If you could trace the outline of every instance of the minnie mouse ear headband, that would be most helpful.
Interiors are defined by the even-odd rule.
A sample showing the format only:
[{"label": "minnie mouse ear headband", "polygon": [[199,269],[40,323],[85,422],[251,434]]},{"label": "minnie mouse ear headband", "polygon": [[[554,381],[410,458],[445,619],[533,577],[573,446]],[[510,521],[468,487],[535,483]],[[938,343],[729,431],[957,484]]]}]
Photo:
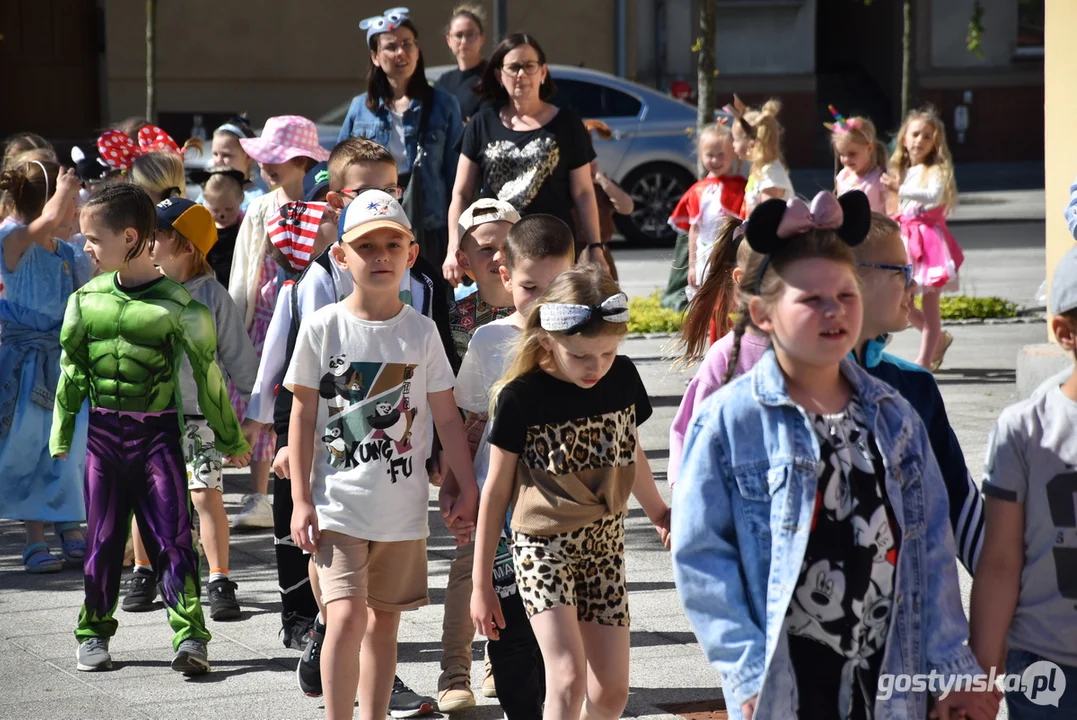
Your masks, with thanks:
[{"label": "minnie mouse ear headband", "polygon": [[409,9],[405,7],[396,7],[385,11],[383,15],[371,17],[360,21],[360,29],[367,31],[367,44],[369,45],[374,36],[397,29],[402,22],[409,19]]},{"label": "minnie mouse ear headband", "polygon": [[622,292],[611,296],[598,305],[589,306],[576,304],[554,303],[541,305],[539,309],[540,326],[546,331],[572,335],[579,333],[596,318],[612,323],[627,323],[629,319],[628,302],[627,296]]},{"label": "minnie mouse ear headband", "polygon": [[735,93],[733,99],[733,103],[723,106],[722,110],[733,118],[738,121],[743,121],[743,115],[748,109],[747,107]]},{"label": "minnie mouse ear headband", "polygon": [[94,148],[92,156],[87,156],[79,146],[73,146],[71,152],[71,158],[75,165],[75,171],[78,178],[84,183],[96,182],[104,179],[112,171]]},{"label": "minnie mouse ear headband", "polygon": [[97,139],[97,147],[103,160],[113,169],[125,172],[130,169],[135,159],[150,152],[170,152],[181,156],[185,153],[163,129],[153,125],[146,125],[139,130],[137,144],[125,133],[116,129],[106,131]]},{"label": "minnie mouse ear headband", "polygon": [[852,130],[860,130],[863,124],[859,118],[846,119],[833,105],[828,105],[828,109],[835,119],[835,123],[824,123],[824,127],[836,134],[844,134]]},{"label": "minnie mouse ear headband", "polygon": [[196,169],[192,170],[187,173],[187,178],[190,183],[201,186],[206,184],[212,176],[221,175],[232,178],[242,187],[247,181],[246,175],[241,171],[227,166],[222,165],[204,169]]},{"label": "minnie mouse ear headband", "polygon": [[821,192],[816,195],[809,207],[802,199],[794,198],[787,202],[777,198],[765,201],[754,209],[745,225],[745,238],[753,251],[764,255],[755,283],[755,292],[758,294],[772,254],[801,236],[813,230],[833,230],[849,247],[855,247],[864,241],[870,229],[871,217],[870,205],[865,193],[854,189],[837,198],[831,192]]}]

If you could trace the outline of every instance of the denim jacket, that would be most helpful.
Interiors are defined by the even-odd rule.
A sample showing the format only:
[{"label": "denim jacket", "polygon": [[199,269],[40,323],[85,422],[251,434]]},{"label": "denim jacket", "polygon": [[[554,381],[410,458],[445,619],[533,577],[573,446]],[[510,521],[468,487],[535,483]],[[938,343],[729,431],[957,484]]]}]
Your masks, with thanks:
[{"label": "denim jacket", "polygon": [[[459,104],[454,96],[440,89],[432,88],[433,97],[424,145],[424,158],[422,168],[424,229],[435,230],[447,227],[448,209],[455,180],[459,154],[459,145],[463,130]],[[367,94],[363,93],[353,99],[339,134],[338,142],[351,137],[361,137],[373,140],[386,148],[390,147],[391,121],[388,109],[381,100],[377,110],[372,112],[366,105]],[[418,142],[421,102],[413,98],[403,115],[408,168],[414,165]]]},{"label": "denim jacket", "polygon": [[[808,540],[816,497],[820,445],[804,411],[790,399],[783,374],[772,349],[751,370],[704,401],[688,430],[681,475],[674,489],[672,534],[674,577],[685,611],[708,660],[721,674],[730,718],[742,718],[740,705],[757,694],[756,718],[796,718],[797,690],[783,623],[797,582]],[[921,419],[898,392],[846,359],[840,369],[860,400],[866,422],[872,427],[885,469],[885,485],[901,534],[892,607],[880,674],[920,673],[969,674],[981,672],[967,644],[968,627],[961,600],[945,489]],[[876,700],[876,719],[923,718],[927,712],[927,693],[895,691],[889,701]],[[852,699],[848,683],[839,698],[839,709],[846,712]]]}]

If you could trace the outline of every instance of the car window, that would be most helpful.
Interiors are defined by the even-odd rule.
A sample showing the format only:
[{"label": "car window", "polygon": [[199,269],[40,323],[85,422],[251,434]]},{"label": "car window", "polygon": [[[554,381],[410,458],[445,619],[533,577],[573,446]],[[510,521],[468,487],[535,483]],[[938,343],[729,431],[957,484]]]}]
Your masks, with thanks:
[{"label": "car window", "polygon": [[559,107],[571,107],[583,118],[611,117],[633,117],[639,114],[642,105],[641,101],[630,95],[608,87],[584,81],[554,78],[557,88],[557,92],[550,101]]}]

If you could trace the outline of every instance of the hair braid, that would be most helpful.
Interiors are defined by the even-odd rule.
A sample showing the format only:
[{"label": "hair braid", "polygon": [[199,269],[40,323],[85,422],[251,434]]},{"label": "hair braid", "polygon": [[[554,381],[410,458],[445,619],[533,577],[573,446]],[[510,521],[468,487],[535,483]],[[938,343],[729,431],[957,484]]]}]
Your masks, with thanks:
[{"label": "hair braid", "polygon": [[751,321],[749,313],[742,306],[741,311],[738,315],[733,329],[734,335],[733,345],[726,370],[722,380],[722,386],[726,385],[736,374],[743,337]]}]

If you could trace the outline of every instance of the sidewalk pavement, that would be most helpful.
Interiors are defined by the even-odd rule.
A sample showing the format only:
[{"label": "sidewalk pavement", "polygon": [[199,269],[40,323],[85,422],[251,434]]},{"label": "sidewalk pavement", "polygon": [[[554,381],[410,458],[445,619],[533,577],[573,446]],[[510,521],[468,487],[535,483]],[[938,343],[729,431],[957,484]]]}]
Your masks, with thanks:
[{"label": "sidewalk pavement", "polygon": [[[948,220],[949,224],[964,224],[994,222],[1045,221],[1045,192],[1042,188],[1031,190],[960,192],[957,205]],[[1063,208],[1057,208],[1057,212],[1061,215]]]},{"label": "sidewalk pavement", "polygon": [[[0,719],[83,720],[90,718],[323,718],[320,702],[304,697],[297,688],[294,671],[299,653],[284,649],[278,638],[279,610],[271,532],[267,531],[233,536],[232,566],[244,615],[241,621],[210,623],[212,673],[200,679],[185,679],[169,669],[171,634],[162,610],[144,614],[116,613],[121,627],[111,647],[117,668],[108,673],[75,672],[73,631],[81,599],[82,578],[76,569],[47,577],[25,574],[18,561],[23,539],[18,523],[0,520],[0,677]],[[706,663],[684,618],[673,584],[669,557],[634,500],[625,532],[632,622],[631,694],[626,717],[671,718],[666,706],[721,698],[719,677]],[[1044,324],[952,327],[955,342],[937,378],[973,476],[979,476],[988,431],[1001,409],[1015,399],[1014,366],[1019,347],[1044,340]],[[436,688],[444,591],[453,547],[437,516],[436,492],[430,492],[430,606],[405,614],[401,624],[398,674],[419,693],[433,694]],[[683,394],[688,373],[673,368],[664,357],[669,340],[630,339],[624,351],[635,358],[656,412],[641,428],[641,439],[664,497],[670,498],[666,477],[669,426]],[[250,485],[245,473],[227,477],[225,501],[232,514]],[[495,701],[480,698],[478,708],[454,714],[462,720],[495,720],[503,716]],[[891,349],[906,359],[914,356],[920,337],[911,331],[896,338]],[[481,682],[482,644],[474,644],[474,687]],[[963,575],[966,604],[969,579]]]}]

